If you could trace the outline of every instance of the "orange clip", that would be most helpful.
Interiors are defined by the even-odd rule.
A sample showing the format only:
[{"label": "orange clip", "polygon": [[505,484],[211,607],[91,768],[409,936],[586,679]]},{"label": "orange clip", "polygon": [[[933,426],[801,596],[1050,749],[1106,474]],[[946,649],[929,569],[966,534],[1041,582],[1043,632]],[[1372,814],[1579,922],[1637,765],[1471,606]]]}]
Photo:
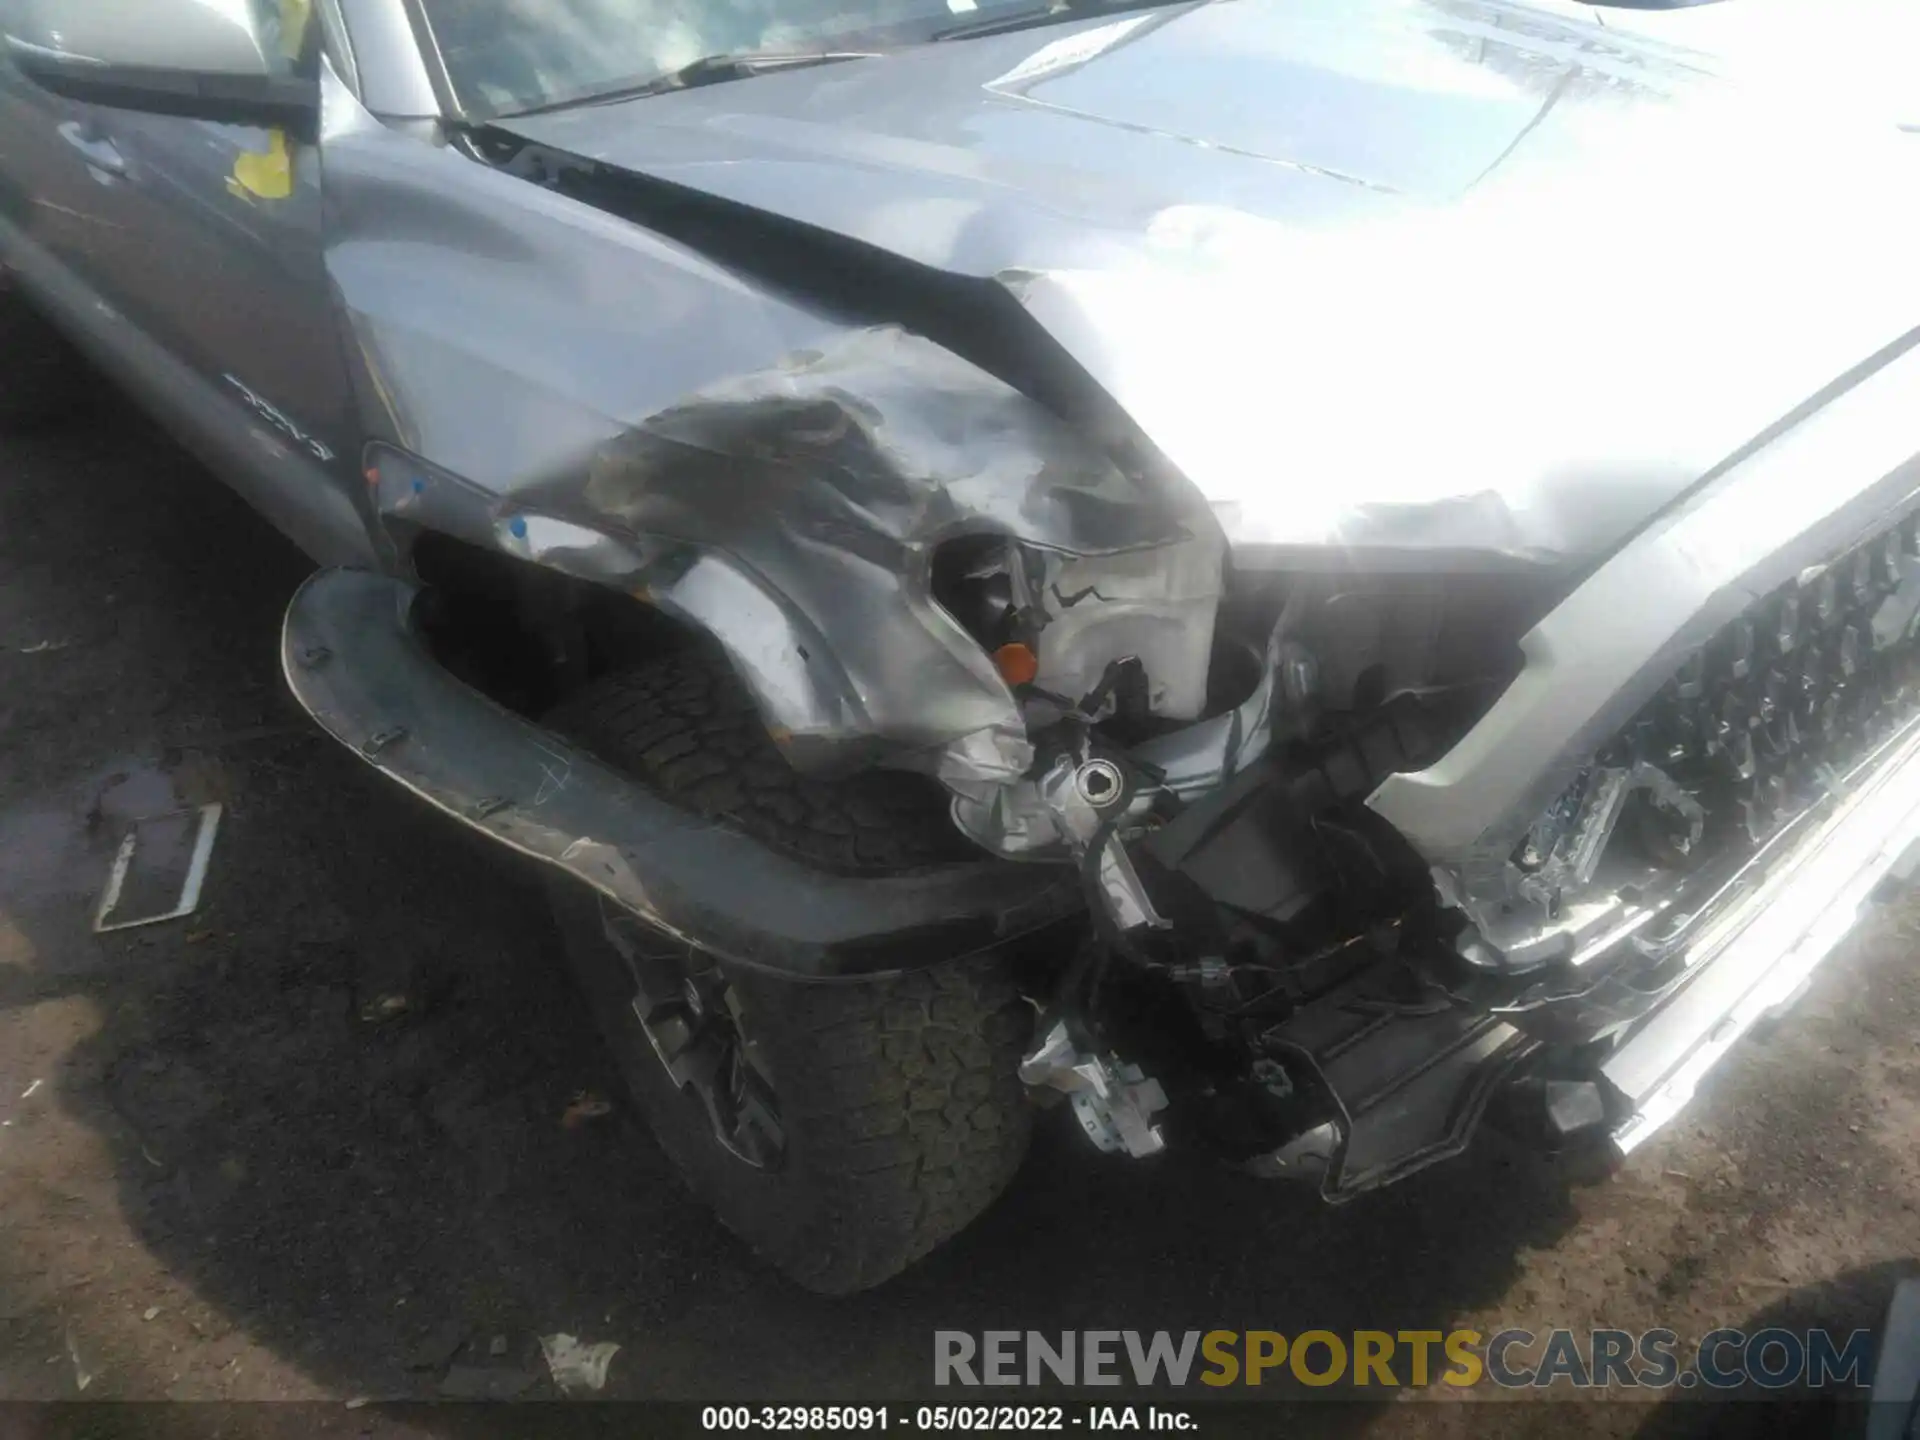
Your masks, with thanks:
[{"label": "orange clip", "polygon": [[1027,645],[1015,642],[1002,645],[994,654],[994,663],[1002,676],[1011,686],[1030,684],[1038,674],[1039,664],[1037,654]]}]

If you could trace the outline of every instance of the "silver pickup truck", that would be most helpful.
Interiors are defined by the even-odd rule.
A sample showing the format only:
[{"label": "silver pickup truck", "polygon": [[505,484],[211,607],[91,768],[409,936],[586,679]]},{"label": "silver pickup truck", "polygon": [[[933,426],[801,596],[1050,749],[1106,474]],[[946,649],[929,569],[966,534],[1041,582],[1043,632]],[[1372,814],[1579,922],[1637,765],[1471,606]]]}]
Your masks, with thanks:
[{"label": "silver pickup truck", "polygon": [[1592,23],[1500,0],[789,0],[0,0],[0,420],[44,424],[93,384],[76,350],[131,392],[320,564],[284,617],[286,680],[318,724],[402,788],[547,870],[567,952],[660,1143],[730,1226],[802,1285],[842,1292],[881,1282],[970,1221],[1015,1172],[1038,1104],[1057,1104],[1104,1151],[1207,1155],[1344,1200],[1462,1150],[1489,1116],[1550,1145],[1632,1149],[1675,1112],[1743,1031],[1790,1000],[1920,842],[1920,144]]}]

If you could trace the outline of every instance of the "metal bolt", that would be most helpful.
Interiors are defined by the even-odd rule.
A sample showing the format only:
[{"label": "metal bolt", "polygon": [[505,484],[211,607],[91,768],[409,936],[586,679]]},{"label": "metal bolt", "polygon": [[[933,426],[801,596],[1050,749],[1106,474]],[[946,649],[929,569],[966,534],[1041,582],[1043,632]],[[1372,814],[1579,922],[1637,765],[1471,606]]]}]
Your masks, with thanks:
[{"label": "metal bolt", "polygon": [[1104,808],[1118,801],[1124,792],[1124,778],[1118,766],[1102,757],[1087,760],[1075,773],[1075,786],[1081,798],[1097,808]]}]

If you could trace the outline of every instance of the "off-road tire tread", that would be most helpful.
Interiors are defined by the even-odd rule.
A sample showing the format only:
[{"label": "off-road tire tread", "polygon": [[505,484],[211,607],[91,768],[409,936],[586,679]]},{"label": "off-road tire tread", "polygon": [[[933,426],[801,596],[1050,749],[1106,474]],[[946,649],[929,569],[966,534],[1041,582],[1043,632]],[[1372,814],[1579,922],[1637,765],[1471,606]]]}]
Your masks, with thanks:
[{"label": "off-road tire tread", "polygon": [[843,1294],[871,1287],[894,1275],[964,1228],[1002,1192],[1020,1167],[1030,1134],[1030,1110],[1016,1071],[1031,1028],[1031,1013],[999,964],[976,960],[859,985],[797,986],[749,978],[747,1004],[766,1007],[768,986],[779,986],[789,1034],[783,1050],[799,1048],[816,1063],[785,1066],[780,1091],[786,1125],[804,1127],[809,1183],[833,1195],[811,1223],[786,1239],[768,1258],[808,1289]]},{"label": "off-road tire tread", "polygon": [[979,856],[952,827],[942,794],[932,781],[914,774],[868,771],[828,782],[800,774],[790,766],[768,734],[744,686],[724,662],[704,651],[689,651],[604,677],[561,707],[555,726],[589,749],[621,767],[680,808],[729,824],[785,855],[833,873],[890,873]]},{"label": "off-road tire tread", "polygon": [[[731,977],[756,1034],[771,1053],[789,1149],[780,1192],[762,1188],[705,1133],[647,1109],[656,1134],[687,1180],[728,1226],[794,1280],[819,1293],[846,1294],[880,1284],[958,1232],[986,1208],[1016,1174],[1029,1141],[1031,1111],[1016,1070],[1031,1033],[1031,1012],[999,959],[981,957],[870,981],[807,985],[753,972]],[[896,871],[954,857],[952,830],[937,797],[898,783],[918,777],[865,775],[826,783],[794,774],[761,727],[743,688],[717,657],[694,651],[602,678],[562,705],[548,723],[674,801],[810,864],[843,870]],[[643,1054],[626,1061],[643,1069],[658,1063]]]}]

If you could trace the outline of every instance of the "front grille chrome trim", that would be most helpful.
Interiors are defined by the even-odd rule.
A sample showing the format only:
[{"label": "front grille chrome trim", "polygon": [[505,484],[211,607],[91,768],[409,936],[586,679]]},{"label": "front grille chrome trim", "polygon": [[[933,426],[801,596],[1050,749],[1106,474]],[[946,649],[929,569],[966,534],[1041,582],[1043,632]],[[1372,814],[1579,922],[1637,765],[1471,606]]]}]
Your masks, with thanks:
[{"label": "front grille chrome trim", "polygon": [[1474,891],[1500,872],[1530,825],[1563,792],[1582,766],[1673,677],[1685,659],[1760,598],[1847,550],[1920,502],[1920,464],[1913,417],[1920,413],[1920,349],[1892,347],[1887,363],[1727,469],[1607,560],[1521,642],[1527,665],[1493,707],[1442,759],[1425,770],[1388,777],[1367,802],[1431,863]]},{"label": "front grille chrome trim", "polygon": [[1706,1072],[1758,1021],[1795,999],[1815,969],[1854,927],[1873,892],[1920,842],[1920,726],[1914,726],[1834,803],[1834,809],[1769,869],[1764,878],[1691,937],[1683,954],[1691,978],[1631,1032],[1599,1069],[1626,1116],[1613,1130],[1614,1143],[1623,1154],[1634,1150],[1689,1103]]}]

